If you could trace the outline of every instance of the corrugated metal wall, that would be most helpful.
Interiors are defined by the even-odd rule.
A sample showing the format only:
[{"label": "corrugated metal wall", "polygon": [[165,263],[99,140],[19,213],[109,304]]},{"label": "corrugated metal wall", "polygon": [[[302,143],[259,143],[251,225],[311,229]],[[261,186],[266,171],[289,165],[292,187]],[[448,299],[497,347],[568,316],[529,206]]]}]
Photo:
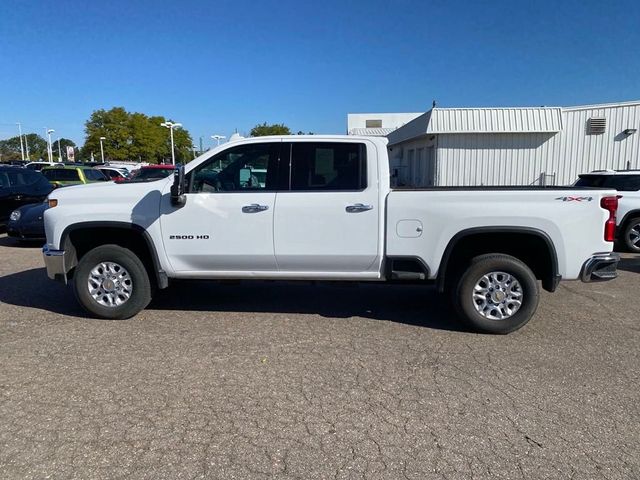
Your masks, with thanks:
[{"label": "corrugated metal wall", "polygon": [[[569,181],[576,178],[578,174],[597,169],[626,169],[629,160],[632,169],[640,169],[640,105],[623,105],[614,107],[583,109],[565,109],[563,113],[564,117],[564,129],[562,133],[562,142],[554,149],[553,153],[559,178]],[[606,133],[598,135],[587,135],[587,122],[590,117],[602,117],[607,119]],[[635,133],[627,136],[622,132],[628,128],[635,128],[639,130]]]},{"label": "corrugated metal wall", "polygon": [[[629,160],[632,168],[640,168],[640,105],[625,105],[613,107],[586,109],[567,109],[563,111],[563,130],[558,133],[535,133],[443,134],[437,135],[437,184],[442,186],[497,185],[526,185],[538,183],[542,174],[547,175],[546,180],[549,184],[566,185],[573,183],[579,174],[596,169],[625,169]],[[607,119],[607,129],[603,135],[587,135],[587,120],[592,117],[603,117]],[[639,132],[629,135],[621,133],[628,128],[637,128]]]},{"label": "corrugated metal wall", "polygon": [[554,144],[559,143],[559,134],[547,133],[517,133],[513,134],[456,134],[438,135],[437,144],[436,170],[438,186],[506,185],[526,185],[538,183],[541,172],[552,172],[554,167],[550,159]]},{"label": "corrugated metal wall", "polygon": [[530,133],[535,132],[542,133],[559,132],[562,128],[561,108],[557,107],[547,108],[541,107],[538,108],[433,108],[427,130],[427,134],[432,133]]}]

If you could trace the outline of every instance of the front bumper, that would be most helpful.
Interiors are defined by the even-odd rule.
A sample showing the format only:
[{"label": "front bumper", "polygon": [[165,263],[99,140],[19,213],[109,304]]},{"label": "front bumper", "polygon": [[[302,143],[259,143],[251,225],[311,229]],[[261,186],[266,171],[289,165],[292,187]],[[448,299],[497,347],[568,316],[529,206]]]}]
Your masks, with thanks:
[{"label": "front bumper", "polygon": [[64,250],[56,250],[50,249],[48,245],[45,245],[42,250],[43,252],[43,257],[47,272],[48,277],[55,280],[61,281],[66,284],[67,282],[67,275],[65,252]]},{"label": "front bumper", "polygon": [[594,282],[611,280],[617,278],[617,265],[620,260],[620,255],[616,253],[603,253],[595,254],[585,262],[582,268],[580,279],[584,282]]}]

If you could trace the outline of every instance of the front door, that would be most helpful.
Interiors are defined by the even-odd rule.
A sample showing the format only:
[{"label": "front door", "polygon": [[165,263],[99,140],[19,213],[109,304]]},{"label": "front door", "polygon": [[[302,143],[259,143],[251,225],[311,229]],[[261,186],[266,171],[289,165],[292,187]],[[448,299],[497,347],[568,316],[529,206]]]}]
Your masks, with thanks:
[{"label": "front door", "polygon": [[275,253],[279,270],[292,272],[331,273],[361,272],[378,270],[379,222],[378,176],[375,168],[367,169],[367,153],[375,157],[375,150],[371,145],[363,142],[327,142],[299,141],[283,144],[283,159],[287,158],[286,150],[290,155],[289,191],[280,191],[277,195],[275,217]]},{"label": "front door", "polygon": [[188,190],[186,204],[180,208],[172,206],[167,191],[163,197],[161,211],[161,225],[164,245],[171,265],[176,272],[197,272],[205,275],[209,272],[277,271],[273,241],[273,225],[279,153],[281,142],[270,143],[248,144],[228,148],[200,164],[187,174]]}]

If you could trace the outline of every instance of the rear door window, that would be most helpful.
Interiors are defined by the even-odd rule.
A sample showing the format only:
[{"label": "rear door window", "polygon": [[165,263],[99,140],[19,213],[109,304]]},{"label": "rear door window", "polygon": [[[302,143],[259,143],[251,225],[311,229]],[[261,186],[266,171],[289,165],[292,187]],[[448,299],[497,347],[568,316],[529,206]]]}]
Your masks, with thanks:
[{"label": "rear door window", "polygon": [[361,143],[301,142],[293,142],[291,155],[290,190],[295,191],[361,191],[367,187],[366,154],[366,146]]},{"label": "rear door window", "polygon": [[44,169],[42,172],[48,180],[53,181],[80,181],[79,175],[77,169],[69,169],[55,168],[53,169]]}]

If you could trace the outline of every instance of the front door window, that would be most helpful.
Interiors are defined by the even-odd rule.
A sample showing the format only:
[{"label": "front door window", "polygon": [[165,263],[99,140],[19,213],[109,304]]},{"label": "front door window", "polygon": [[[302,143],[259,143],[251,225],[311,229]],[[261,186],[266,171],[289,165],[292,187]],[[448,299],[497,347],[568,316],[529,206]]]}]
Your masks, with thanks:
[{"label": "front door window", "polygon": [[277,176],[277,170],[280,142],[274,143],[248,144],[228,149],[216,155],[194,170],[189,176],[190,193],[243,192],[270,191],[276,190]]}]

